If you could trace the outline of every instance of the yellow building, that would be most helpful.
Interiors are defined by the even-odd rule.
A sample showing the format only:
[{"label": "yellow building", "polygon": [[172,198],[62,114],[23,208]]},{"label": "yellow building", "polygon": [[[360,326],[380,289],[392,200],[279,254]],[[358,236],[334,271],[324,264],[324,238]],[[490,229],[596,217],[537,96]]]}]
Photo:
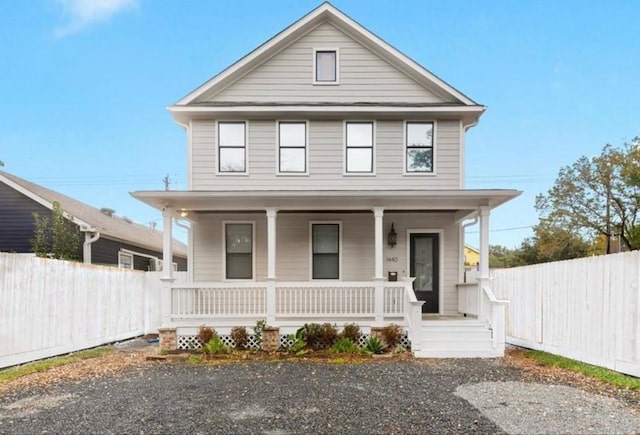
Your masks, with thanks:
[{"label": "yellow building", "polygon": [[480,254],[479,250],[475,248],[468,245],[464,245],[464,266],[476,266],[478,263],[480,258]]}]

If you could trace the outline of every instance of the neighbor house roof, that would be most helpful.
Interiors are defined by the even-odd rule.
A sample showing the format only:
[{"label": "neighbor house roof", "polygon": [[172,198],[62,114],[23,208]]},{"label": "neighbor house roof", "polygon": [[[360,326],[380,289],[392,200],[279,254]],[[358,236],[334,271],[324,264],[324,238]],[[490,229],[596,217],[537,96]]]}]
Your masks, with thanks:
[{"label": "neighbor house roof", "polygon": [[[83,229],[94,229],[106,238],[118,240],[122,242],[160,252],[163,248],[163,236],[162,232],[149,226],[138,224],[125,217],[116,215],[93,207],[67,196],[3,171],[0,171],[0,181],[48,209],[52,209],[54,202],[58,202],[63,211],[67,213],[72,220]],[[173,244],[173,254],[187,257],[187,246],[174,239]]]}]

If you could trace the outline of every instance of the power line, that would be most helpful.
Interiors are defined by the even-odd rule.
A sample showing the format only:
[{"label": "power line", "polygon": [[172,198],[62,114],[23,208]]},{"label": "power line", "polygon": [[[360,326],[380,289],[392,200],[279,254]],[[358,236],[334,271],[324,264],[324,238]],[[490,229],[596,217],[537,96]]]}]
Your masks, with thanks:
[{"label": "power line", "polygon": [[[507,228],[495,229],[489,231],[491,232],[501,232],[510,231],[533,228],[534,225],[530,225],[526,226],[516,227]],[[479,231],[469,231],[466,233],[479,233]]]}]

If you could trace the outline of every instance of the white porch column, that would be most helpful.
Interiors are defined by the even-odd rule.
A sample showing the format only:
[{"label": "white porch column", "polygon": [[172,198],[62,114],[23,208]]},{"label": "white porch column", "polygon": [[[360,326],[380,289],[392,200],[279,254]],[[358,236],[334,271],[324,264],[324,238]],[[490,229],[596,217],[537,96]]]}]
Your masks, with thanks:
[{"label": "white porch column", "polygon": [[266,282],[267,286],[266,293],[266,299],[267,323],[273,324],[275,320],[276,308],[276,257],[277,253],[276,248],[276,240],[277,232],[276,228],[277,209],[273,208],[266,208],[267,224],[267,273]]},{"label": "white porch column", "polygon": [[375,323],[382,323],[384,316],[384,287],[383,264],[384,245],[383,241],[384,237],[383,230],[383,224],[384,208],[380,207],[374,207],[373,210],[375,222],[375,242],[374,246],[375,256],[375,271],[374,280],[375,284],[374,303]]},{"label": "white porch column", "polygon": [[171,319],[171,285],[174,280],[172,272],[172,208],[167,206],[163,208],[163,256],[161,280],[162,284],[161,289],[161,300],[162,322],[163,327],[169,326]]},{"label": "white porch column", "polygon": [[482,206],[480,209],[480,248],[479,271],[480,276],[479,280],[478,297],[478,319],[485,320],[487,319],[487,314],[485,304],[484,290],[483,289],[489,282],[489,220],[490,210],[488,206]]},{"label": "white porch column", "polygon": [[383,230],[383,221],[384,209],[381,207],[376,207],[373,209],[375,221],[375,272],[374,279],[384,279],[383,272],[383,248],[384,246],[383,241],[384,237]]}]

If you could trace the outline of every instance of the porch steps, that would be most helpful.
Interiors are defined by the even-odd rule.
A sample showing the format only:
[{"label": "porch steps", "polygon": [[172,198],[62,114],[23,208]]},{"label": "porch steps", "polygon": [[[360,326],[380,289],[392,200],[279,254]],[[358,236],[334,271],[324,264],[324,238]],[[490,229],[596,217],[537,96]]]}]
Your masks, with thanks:
[{"label": "porch steps", "polygon": [[485,322],[472,319],[444,319],[440,320],[423,320],[418,342],[412,345],[415,357],[430,358],[492,357],[501,356],[493,349],[492,332]]}]

